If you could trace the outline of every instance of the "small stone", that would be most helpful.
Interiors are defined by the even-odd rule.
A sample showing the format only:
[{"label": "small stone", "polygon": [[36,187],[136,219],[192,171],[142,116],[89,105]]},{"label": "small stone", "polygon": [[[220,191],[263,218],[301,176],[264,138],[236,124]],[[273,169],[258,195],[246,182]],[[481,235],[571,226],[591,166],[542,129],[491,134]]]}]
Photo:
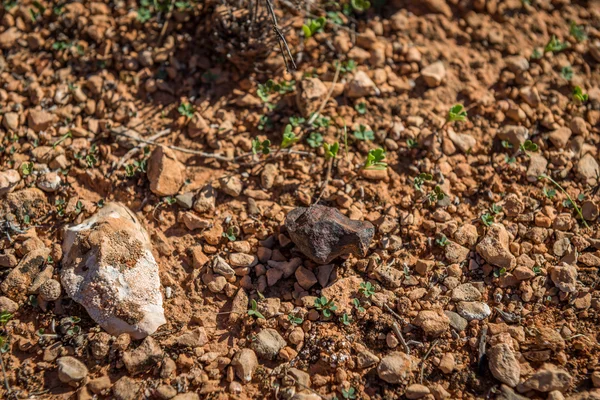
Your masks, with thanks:
[{"label": "small stone", "polygon": [[523,383],[523,387],[527,389],[532,389],[541,392],[550,392],[556,390],[563,392],[569,388],[573,380],[570,374],[566,371],[552,364],[545,364],[534,373]]},{"label": "small stone", "polygon": [[333,264],[328,264],[324,265],[320,265],[317,269],[317,278],[318,282],[322,287],[326,287],[329,281],[331,274],[333,270],[334,266]]},{"label": "small stone", "polygon": [[255,339],[252,343],[252,348],[260,358],[271,360],[274,360],[282,349],[286,346],[286,342],[275,329],[267,328],[262,330],[257,334]]},{"label": "small stone", "polygon": [[481,302],[457,302],[457,308],[458,314],[464,318],[469,321],[476,320],[483,320],[491,315],[491,310],[489,306],[485,303]]},{"label": "small stone", "polygon": [[146,337],[140,346],[133,350],[124,352],[123,357],[123,362],[130,375],[136,375],[143,372],[146,372],[155,367],[162,358],[163,352],[159,344],[151,337]]},{"label": "small stone", "polygon": [[261,184],[264,189],[272,189],[273,185],[278,174],[278,170],[277,165],[273,164],[266,164],[261,174]]},{"label": "small stone", "polygon": [[43,175],[38,179],[36,183],[39,188],[45,192],[53,193],[59,190],[62,180],[58,174],[53,172],[51,172]]},{"label": "small stone", "polygon": [[497,134],[498,138],[502,141],[506,141],[510,142],[513,146],[513,148],[518,148],[528,139],[529,135],[529,131],[526,127],[520,126],[511,125],[507,125],[498,130]]},{"label": "small stone", "polygon": [[434,13],[443,14],[448,18],[452,18],[452,12],[445,0],[425,0],[423,4],[425,5],[428,10]]},{"label": "small stone", "polygon": [[10,27],[0,34],[0,48],[8,50],[15,47],[17,40],[21,38],[21,32],[15,27]]},{"label": "small stone", "polygon": [[229,256],[229,260],[230,264],[234,267],[252,267],[258,264],[258,258],[254,255],[245,254],[241,253],[231,253]]},{"label": "small stone", "polygon": [[8,169],[0,172],[0,197],[12,191],[16,185],[20,182],[21,178],[18,170]]},{"label": "small stone", "polygon": [[194,199],[194,193],[192,192],[189,192],[181,194],[175,196],[175,198],[177,205],[185,209],[190,209],[193,207]]},{"label": "small stone", "polygon": [[381,360],[375,354],[367,350],[363,350],[357,354],[357,367],[363,369],[368,368],[377,364]]},{"label": "small stone", "polygon": [[456,365],[455,358],[453,354],[451,353],[445,353],[440,360],[440,362],[438,366],[443,373],[446,374],[450,374],[454,369]]},{"label": "small stone", "polygon": [[595,158],[590,153],[586,153],[578,162],[576,168],[578,175],[582,180],[588,184],[597,184],[597,177],[600,173],[600,168]]},{"label": "small stone", "polygon": [[112,383],[108,375],[104,375],[100,377],[92,380],[88,382],[87,386],[93,394],[100,394],[106,390],[108,390],[112,385]]},{"label": "small stone", "polygon": [[19,307],[18,303],[15,302],[7,297],[1,296],[0,297],[0,312],[7,312],[12,314],[16,312],[17,311]]},{"label": "small stone", "polygon": [[296,270],[295,274],[296,280],[297,278],[298,283],[303,289],[308,290],[318,282],[317,278],[312,271],[302,266]]},{"label": "small stone", "polygon": [[447,316],[442,312],[439,308],[438,310],[433,310],[419,311],[416,318],[412,322],[413,325],[418,326],[423,330],[426,335],[434,337],[438,336],[446,332],[449,328],[449,320]]},{"label": "small stone", "polygon": [[197,195],[193,207],[195,211],[202,214],[203,213],[212,212],[215,208],[215,204],[216,196],[214,188],[210,185],[207,185],[200,190]]},{"label": "small stone", "polygon": [[522,56],[514,56],[510,57],[506,57],[504,60],[508,69],[512,72],[516,74],[525,72],[525,71],[529,70],[530,65],[528,59]]},{"label": "small stone", "polygon": [[452,290],[451,295],[451,299],[454,301],[474,301],[481,300],[482,294],[470,283],[466,283],[460,285]]},{"label": "small stone", "polygon": [[501,268],[505,268],[509,271],[513,269],[516,265],[516,258],[510,253],[509,246],[509,237],[506,230],[502,224],[496,223],[489,227],[484,237],[476,247],[477,251],[488,263]]},{"label": "small stone", "polygon": [[437,61],[424,68],[421,72],[421,76],[429,87],[432,88],[440,86],[446,76],[446,71],[443,62]]},{"label": "small stone", "polygon": [[65,356],[57,359],[58,371],[58,376],[61,382],[67,383],[73,386],[77,386],[86,378],[88,374],[88,370],[86,366],[82,362],[75,358],[70,356]]},{"label": "small stone", "polygon": [[448,129],[448,136],[457,148],[464,153],[468,154],[474,148],[477,143],[476,139],[472,136],[467,134],[459,133],[454,132],[452,129]]},{"label": "small stone", "polygon": [[430,394],[430,390],[425,386],[420,384],[412,384],[406,388],[405,395],[407,399],[420,399]]},{"label": "small stone", "polygon": [[414,366],[414,362],[411,356],[401,352],[392,352],[384,357],[379,364],[377,368],[377,373],[379,378],[390,384],[398,384],[403,383],[409,380]]},{"label": "small stone", "polygon": [[549,134],[549,138],[552,143],[556,148],[561,149],[565,148],[570,138],[572,133],[571,129],[566,127],[562,127],[555,130]]},{"label": "small stone", "polygon": [[343,215],[337,209],[318,205],[308,208],[300,207],[289,212],[286,218],[285,225],[292,240],[303,253],[314,261],[320,264],[327,264],[338,256],[350,253],[357,254],[364,257],[366,254],[374,234],[374,225],[368,222],[352,220]]},{"label": "small stone", "polygon": [[112,391],[114,400],[137,400],[140,398],[139,393],[141,390],[141,385],[135,380],[127,376],[122,376],[113,386]]},{"label": "small stone", "polygon": [[470,251],[469,249],[456,243],[452,241],[448,241],[448,242],[444,248],[445,256],[448,261],[453,264],[460,263],[464,261],[468,258]]},{"label": "small stone", "polygon": [[51,126],[57,121],[57,117],[55,115],[43,110],[29,110],[28,121],[28,125],[33,131],[37,133],[43,131],[47,129]]},{"label": "small stone", "polygon": [[54,279],[49,279],[40,286],[39,291],[40,298],[45,301],[56,301],[60,297],[61,293],[61,287],[60,282]]},{"label": "small stone", "polygon": [[231,176],[226,176],[219,179],[220,186],[220,190],[226,194],[233,197],[237,197],[241,194],[243,189],[243,185],[239,177],[235,175]]},{"label": "small stone", "polygon": [[212,222],[207,219],[201,218],[193,212],[185,212],[181,214],[181,220],[184,224],[188,230],[192,231],[198,229],[207,229],[212,226]]},{"label": "small stone", "polygon": [[236,376],[243,382],[248,382],[252,381],[253,375],[255,371],[258,366],[258,361],[257,357],[255,353],[252,349],[244,348],[237,352],[234,356],[231,363],[234,368]]},{"label": "small stone", "polygon": [[352,98],[356,98],[369,96],[374,94],[378,91],[375,84],[367,74],[363,71],[359,71],[354,74],[352,79],[348,83],[346,89],[346,93],[348,97]]},{"label": "small stone", "polygon": [[170,385],[162,384],[155,389],[154,394],[157,398],[162,400],[162,399],[166,400],[171,399],[177,395],[177,389]]},{"label": "small stone", "polygon": [[530,161],[528,169],[526,173],[527,179],[530,182],[534,182],[538,181],[538,177],[546,173],[546,169],[549,162],[542,155],[536,154],[530,154]]},{"label": "small stone", "polygon": [[152,152],[148,160],[147,176],[150,183],[150,190],[155,194],[159,196],[172,196],[176,194],[184,183],[185,175],[185,168],[177,159],[174,152],[169,148],[162,146],[157,146]]},{"label": "small stone", "polygon": [[13,300],[17,300],[25,296],[29,287],[32,283],[34,279],[40,272],[42,267],[45,263],[50,252],[47,248],[39,248],[27,253],[21,260],[17,266],[10,271],[0,286],[0,290],[8,297]]},{"label": "small stone", "polygon": [[220,256],[216,256],[213,260],[212,267],[215,273],[223,276],[228,279],[231,279],[235,277],[235,272],[227,262]]},{"label": "small stone", "polygon": [[572,265],[564,263],[561,263],[557,266],[555,266],[550,269],[550,276],[555,285],[562,291],[567,293],[571,293],[576,291],[577,285],[577,280],[578,272],[576,267]]},{"label": "small stone", "polygon": [[317,111],[322,100],[322,99],[326,97],[328,90],[324,83],[319,78],[308,78],[300,81],[297,86],[296,100],[296,104],[303,117],[308,118],[310,114]]},{"label": "small stone", "polygon": [[499,343],[488,350],[487,355],[488,357],[490,370],[495,378],[509,386],[514,387],[519,383],[520,375],[520,365],[516,358],[512,349],[507,343]]}]

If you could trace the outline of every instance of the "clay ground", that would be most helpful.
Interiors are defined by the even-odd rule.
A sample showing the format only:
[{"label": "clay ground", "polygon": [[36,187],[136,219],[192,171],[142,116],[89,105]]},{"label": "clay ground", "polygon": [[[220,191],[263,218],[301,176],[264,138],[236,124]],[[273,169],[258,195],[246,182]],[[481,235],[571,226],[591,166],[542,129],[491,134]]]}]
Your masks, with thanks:
[{"label": "clay ground", "polygon": [[[1,286],[3,373],[0,398],[81,399],[496,399],[600,399],[600,383],[600,235],[598,230],[600,111],[600,3],[596,1],[544,0],[406,0],[334,2],[273,1],[273,7],[297,68],[287,70],[265,1],[256,9],[246,1],[157,1],[56,2],[4,1],[0,10],[0,234],[0,282],[33,251],[48,251],[40,274],[29,271],[17,287]],[[167,323],[144,341],[107,335],[63,289],[54,301],[46,281],[60,281],[63,228],[92,216],[99,208],[115,200],[131,208],[148,231],[158,265]],[[334,207],[349,218],[372,222],[376,232],[366,255],[346,255],[323,267],[296,249],[283,223],[291,209],[318,204]],[[322,295],[337,308],[330,313],[315,308]],[[382,152],[386,154],[379,169],[365,163]],[[334,158],[322,145],[337,143],[340,147]],[[218,256],[231,268],[217,270],[213,260]],[[59,378],[59,360],[73,363]],[[167,157],[152,157],[164,145]],[[291,145],[282,150],[284,132]]]}]

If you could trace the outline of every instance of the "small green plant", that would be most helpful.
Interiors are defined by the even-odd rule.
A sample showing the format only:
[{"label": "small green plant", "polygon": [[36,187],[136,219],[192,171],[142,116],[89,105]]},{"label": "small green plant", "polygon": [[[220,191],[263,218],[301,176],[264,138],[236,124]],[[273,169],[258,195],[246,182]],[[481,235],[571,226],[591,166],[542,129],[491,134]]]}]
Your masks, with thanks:
[{"label": "small green plant", "polygon": [[371,5],[370,1],[366,0],[351,0],[350,4],[355,11],[359,12],[363,12],[369,9]]},{"label": "small green plant", "polygon": [[259,153],[266,155],[270,154],[270,148],[271,144],[270,140],[267,139],[263,141],[260,141],[260,139],[256,138],[252,140],[252,151],[255,155]]},{"label": "small green plant", "polygon": [[316,299],[314,305],[317,310],[321,312],[324,317],[327,318],[331,317],[333,311],[337,310],[337,307],[331,299],[329,302],[325,296],[321,296]]},{"label": "small green plant", "polygon": [[481,216],[481,219],[484,225],[489,227],[490,226],[495,222],[495,217],[494,215],[487,212]]},{"label": "small green plant", "polygon": [[260,130],[271,129],[273,128],[273,123],[271,119],[266,115],[261,115],[259,119],[258,128]]},{"label": "small green plant", "polygon": [[362,102],[355,105],[355,110],[361,115],[362,115],[366,114],[367,110],[367,106],[366,103]]},{"label": "small green plant", "polygon": [[579,42],[585,41],[587,39],[587,35],[585,32],[585,27],[582,25],[577,25],[573,20],[570,24],[570,28],[569,31],[571,36],[572,36]]},{"label": "small green plant", "polygon": [[346,389],[342,388],[341,391],[343,398],[346,399],[351,400],[356,399],[356,392],[355,388],[351,387],[348,389]]},{"label": "small green plant", "polygon": [[61,51],[62,50],[66,50],[73,46],[72,45],[72,44],[65,42],[61,41],[57,41],[52,44],[52,49],[55,50]]},{"label": "small green plant", "polygon": [[576,103],[581,103],[579,104],[585,103],[588,99],[589,98],[588,94],[584,93],[581,87],[579,86],[575,86],[572,93],[573,99]]},{"label": "small green plant", "polygon": [[103,208],[105,204],[105,200],[104,199],[100,199],[96,204],[98,208]]},{"label": "small green plant", "polygon": [[322,31],[326,23],[326,17],[320,17],[316,19],[309,19],[307,23],[302,26],[303,34],[304,32],[305,39],[308,39],[318,32]]},{"label": "small green plant", "polygon": [[265,319],[265,318],[262,313],[261,313],[257,310],[258,306],[256,300],[252,299],[251,302],[251,306],[249,310],[248,311],[248,315],[252,317],[261,319]]},{"label": "small green plant", "polygon": [[323,143],[323,147],[325,152],[325,158],[326,160],[335,159],[337,156],[339,149],[339,144],[340,143],[336,142],[331,145],[327,143]]},{"label": "small green plant", "polygon": [[288,124],[285,129],[284,133],[283,134],[283,139],[281,144],[281,148],[287,148],[292,146],[293,144],[299,140],[296,136],[292,130],[293,129],[291,124]]},{"label": "small green plant", "polygon": [[125,168],[126,176],[129,177],[133,177],[138,172],[146,173],[147,171],[147,160],[143,159],[145,160],[135,160],[130,164],[126,165]]},{"label": "small green plant", "polygon": [[181,103],[179,107],[178,106],[178,111],[181,115],[186,117],[190,119],[193,118],[195,110],[191,103]]},{"label": "small green plant", "polygon": [[430,205],[442,200],[446,197],[446,195],[443,191],[439,185],[436,185],[431,192],[428,193],[426,198]]},{"label": "small green plant", "polygon": [[340,318],[340,320],[344,325],[349,326],[353,321],[351,317],[346,313],[344,313]]},{"label": "small green plant", "polygon": [[174,4],[176,8],[180,11],[188,10],[193,8],[193,6],[191,2],[189,1],[176,1]]},{"label": "small green plant", "polygon": [[492,213],[497,215],[497,214],[501,213],[503,208],[499,205],[494,203],[490,208],[490,210]]},{"label": "small green plant", "polygon": [[407,146],[409,149],[414,149],[418,148],[418,142],[415,140],[411,138],[409,138],[406,140]]},{"label": "small green plant", "polygon": [[343,25],[344,23],[343,19],[340,16],[339,12],[333,11],[329,11],[326,13],[328,20],[337,25]]},{"label": "small green plant", "polygon": [[554,34],[545,47],[544,50],[545,53],[549,52],[556,53],[564,50],[568,48],[570,43],[566,42],[560,42]]},{"label": "small green plant", "polygon": [[449,111],[446,119],[448,123],[449,122],[453,122],[457,121],[464,122],[467,118],[467,113],[462,104],[457,104],[453,106],[452,106]]},{"label": "small green plant", "polygon": [[556,195],[556,191],[554,188],[550,188],[544,187],[543,189],[543,193],[545,197],[549,199],[553,199]]},{"label": "small green plant", "polygon": [[0,326],[4,327],[12,318],[13,316],[14,315],[6,311],[2,311],[1,313],[0,311]]},{"label": "small green plant", "polygon": [[359,299],[358,298],[354,298],[353,300],[353,304],[356,309],[359,313],[363,313],[366,311],[364,307],[362,307]]},{"label": "small green plant", "polygon": [[366,126],[361,124],[360,126],[359,124],[359,129],[353,131],[353,136],[357,139],[363,141],[369,141],[374,140],[374,132],[371,130],[367,130]]},{"label": "small green plant", "polygon": [[292,92],[295,90],[295,82],[294,80],[286,82],[277,83],[270,78],[266,83],[262,84],[258,84],[257,93],[258,96],[263,102],[268,103],[271,95],[275,93],[284,94]]},{"label": "small green plant", "polygon": [[498,268],[494,269],[494,277],[498,278],[505,275],[507,272],[506,268],[502,267],[503,268]]},{"label": "small green plant", "polygon": [[413,179],[413,185],[417,190],[422,191],[423,186],[426,181],[430,181],[434,178],[431,174],[427,173],[422,173]]},{"label": "small green plant", "polygon": [[136,18],[139,22],[144,23],[151,19],[152,18],[152,14],[151,10],[147,7],[142,5],[145,3],[149,3],[149,1],[143,1],[141,2],[142,6],[137,10],[137,14]]},{"label": "small green plant", "polygon": [[[356,62],[354,60],[350,59],[341,63],[339,67],[340,69],[340,73],[345,74],[355,71],[357,66]],[[335,67],[338,68],[339,62],[337,60],[334,64]]]},{"label": "small green plant", "polygon": [[530,140],[526,140],[525,142],[520,145],[519,149],[525,154],[529,156],[529,152],[537,152],[539,148],[538,149],[538,145],[534,143]]},{"label": "small green plant", "polygon": [[[14,315],[4,310],[0,312],[0,327],[2,328],[0,331],[0,353],[7,353],[10,349],[9,341],[7,333],[3,334],[2,331],[6,332],[4,328],[7,324],[13,317]],[[3,367],[4,369],[4,364]]]},{"label": "small green plant", "polygon": [[435,243],[439,246],[443,248],[446,247],[449,243],[449,242],[448,238],[444,235],[443,234],[435,240]]},{"label": "small green plant", "polygon": [[364,282],[360,284],[360,286],[359,291],[367,298],[372,296],[375,292],[375,287],[369,282]]},{"label": "small green plant", "polygon": [[562,78],[568,81],[569,81],[572,79],[573,75],[573,70],[571,66],[565,66],[561,68],[561,70],[560,74]]},{"label": "small green plant", "polygon": [[506,149],[511,149],[513,148],[513,144],[510,142],[506,140],[502,140],[501,143],[502,147]]},{"label": "small green plant", "polygon": [[538,60],[542,58],[543,57],[543,53],[537,48],[535,48],[532,53],[531,58],[532,59],[534,60]]},{"label": "small green plant", "polygon": [[236,233],[236,227],[232,226],[229,226],[226,232],[223,232],[222,236],[226,238],[231,242],[236,241],[237,238]]},{"label": "small green plant", "polygon": [[288,319],[291,324],[295,326],[299,326],[303,323],[303,319],[300,317],[296,316],[291,313],[289,314],[288,315]]},{"label": "small green plant", "polygon": [[22,162],[20,169],[23,176],[27,176],[32,174],[33,170],[33,163],[31,162],[24,162],[23,164]]},{"label": "small green plant", "polygon": [[297,116],[293,116],[289,118],[289,122],[293,127],[297,127],[301,125],[306,122],[305,118]]},{"label": "small green plant", "polygon": [[174,205],[176,203],[176,199],[173,197],[169,196],[162,198],[161,202],[166,205]]},{"label": "small green plant", "polygon": [[88,152],[88,153],[85,158],[86,167],[89,168],[93,168],[98,164],[98,160],[96,156],[98,154],[98,150],[97,145],[93,144]]},{"label": "small green plant", "polygon": [[561,185],[552,178],[546,174],[538,176],[538,180],[547,180],[551,182],[553,184],[564,194],[565,194],[569,202],[573,207],[579,216],[586,228],[590,228],[583,216],[581,208],[580,208],[566,191]]},{"label": "small green plant", "polygon": [[385,170],[387,167],[387,163],[383,162],[386,156],[385,151],[381,148],[376,149],[371,149],[368,154],[363,168],[367,170]]},{"label": "small green plant", "polygon": [[532,268],[532,269],[535,274],[536,275],[542,274],[541,273],[541,268],[537,265]]},{"label": "small green plant", "polygon": [[53,145],[53,148],[57,148],[56,147],[67,139],[70,138],[72,138],[72,135],[71,130],[64,135],[59,138]]},{"label": "small green plant", "polygon": [[83,203],[82,202],[78,200],[76,203],[75,208],[74,210],[76,214],[80,214],[84,209]]},{"label": "small green plant", "polygon": [[311,133],[307,139],[307,142],[311,148],[317,148],[322,146],[323,144],[323,137],[320,133],[316,132],[311,132]]},{"label": "small green plant", "polygon": [[58,216],[63,217],[65,214],[65,208],[66,204],[64,199],[58,198],[55,201],[55,206],[56,212]]},{"label": "small green plant", "polygon": [[[319,116],[312,122],[312,127],[316,129],[319,128],[326,128],[330,126],[330,119],[326,117],[320,116]],[[312,120],[313,118],[314,113],[311,113],[309,120]]]}]

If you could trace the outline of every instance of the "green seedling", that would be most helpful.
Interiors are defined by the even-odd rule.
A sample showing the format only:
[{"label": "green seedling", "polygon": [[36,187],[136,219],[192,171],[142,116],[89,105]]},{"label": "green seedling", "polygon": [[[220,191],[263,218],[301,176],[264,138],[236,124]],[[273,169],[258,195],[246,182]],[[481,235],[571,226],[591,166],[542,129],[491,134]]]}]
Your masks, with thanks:
[{"label": "green seedling", "polygon": [[361,124],[360,126],[359,124],[359,129],[353,131],[353,136],[357,139],[363,141],[369,141],[374,140],[374,132],[371,130],[367,130],[366,126]]},{"label": "green seedling", "polygon": [[568,81],[569,81],[572,79],[573,75],[573,70],[571,66],[566,66],[562,67],[560,74],[562,78]]},{"label": "green seedling", "polygon": [[370,1],[366,0],[351,0],[350,4],[355,11],[359,12],[363,12],[369,9],[371,5]]},{"label": "green seedling", "polygon": [[103,208],[105,204],[105,200],[104,199],[100,199],[96,204],[98,208]]},{"label": "green seedling", "polygon": [[355,105],[355,110],[361,115],[362,115],[366,114],[367,110],[367,106],[366,103],[362,102]]},{"label": "green seedling", "polygon": [[273,123],[271,119],[266,115],[261,115],[259,119],[258,128],[260,130],[271,129],[273,128]]},{"label": "green seedling", "polygon": [[162,198],[162,203],[168,205],[174,205],[176,203],[176,199],[173,197],[169,196]]},{"label": "green seedling", "polygon": [[339,65],[340,70],[340,73],[345,74],[355,71],[357,66],[356,62],[354,60],[350,59],[341,63],[341,66],[337,60],[334,64],[334,65],[336,69],[337,69]]},{"label": "green seedling", "polygon": [[298,317],[290,313],[289,315],[288,313],[288,319],[289,321],[292,325],[297,326],[301,325],[303,323],[303,319],[300,317]]},{"label": "green seedling", "polygon": [[511,149],[513,148],[513,144],[510,142],[506,140],[502,140],[501,143],[502,147],[506,149]]},{"label": "green seedling", "polygon": [[180,11],[183,11],[188,10],[193,8],[193,6],[191,2],[189,1],[176,1],[174,4],[176,8]]},{"label": "green seedling", "polygon": [[326,23],[326,17],[320,17],[316,19],[309,19],[307,23],[302,26],[303,34],[304,32],[305,39],[308,39],[318,32],[322,31]]},{"label": "green seedling", "polygon": [[435,240],[435,243],[439,246],[443,248],[447,246],[449,244],[449,240],[448,239],[445,235],[442,234],[440,237]]},{"label": "green seedling", "polygon": [[497,215],[497,214],[501,213],[503,208],[499,205],[494,203],[490,208],[490,210],[492,213]]},{"label": "green seedling", "polygon": [[414,149],[418,148],[418,142],[415,140],[411,138],[409,138],[406,140],[407,146],[409,149]]},{"label": "green seedling", "polygon": [[55,50],[61,51],[62,50],[66,50],[73,46],[72,45],[72,44],[66,42],[61,41],[55,42],[52,45],[52,49]]},{"label": "green seedling", "polygon": [[506,268],[502,267],[503,268],[498,268],[494,269],[494,277],[498,278],[505,275],[507,272]]},{"label": "green seedling", "polygon": [[495,222],[495,216],[489,213],[484,213],[481,217],[481,219],[484,225],[489,227],[490,226]]},{"label": "green seedling", "polygon": [[457,121],[462,122],[466,121],[467,117],[467,113],[463,105],[459,104],[455,104],[457,105],[452,106],[449,111],[447,117],[447,122],[453,122]]},{"label": "green seedling", "polygon": [[322,146],[323,144],[323,137],[320,133],[316,132],[312,132],[307,139],[307,142],[311,148],[317,148]]},{"label": "green seedling", "polygon": [[534,143],[530,140],[526,140],[525,142],[521,144],[519,148],[521,152],[522,152],[528,156],[529,156],[529,152],[537,152],[539,148],[537,144]]},{"label": "green seedling", "polygon": [[531,58],[532,59],[534,60],[538,60],[542,58],[543,57],[543,53],[537,48],[535,48],[532,53]]},{"label": "green seedling", "polygon": [[190,119],[193,118],[194,114],[195,111],[193,106],[189,103],[181,103],[181,104],[178,108],[178,113],[179,111],[180,115],[184,116]]},{"label": "green seedling", "polygon": [[341,392],[344,399],[352,400],[357,398],[356,396],[356,392],[355,388],[351,387],[348,389],[341,389]]},{"label": "green seedling", "polygon": [[363,168],[366,170],[385,170],[387,167],[387,163],[383,162],[386,156],[385,151],[381,148],[376,149],[371,149],[368,154]]},{"label": "green seedling", "polygon": [[538,176],[538,180],[544,180],[544,179],[549,181],[553,184],[564,194],[565,194],[568,200],[575,210],[579,216],[586,228],[590,228],[583,216],[581,208],[580,208],[566,191],[565,189],[552,178],[545,174],[543,175]]},{"label": "green seedling", "polygon": [[284,133],[283,134],[283,139],[281,144],[281,148],[286,148],[290,147],[296,142],[299,140],[296,136],[292,131],[292,125],[288,124],[285,129]]},{"label": "green seedling", "polygon": [[545,53],[549,52],[556,53],[564,50],[568,48],[570,43],[566,42],[560,42],[554,34],[546,46],[545,45],[544,51]]},{"label": "green seedling", "polygon": [[446,195],[443,191],[439,185],[436,185],[432,191],[428,193],[426,198],[430,205],[442,200],[446,197]]},{"label": "green seedling", "polygon": [[540,275],[541,273],[541,268],[537,265],[532,268],[533,272],[537,275]]},{"label": "green seedling", "polygon": [[589,98],[588,94],[584,93],[581,87],[579,86],[575,86],[572,93],[573,99],[576,103],[582,104],[586,102]]},{"label": "green seedling", "polygon": [[83,210],[84,209],[83,204],[82,202],[78,200],[76,203],[75,209],[74,210],[76,214],[80,214]]},{"label": "green seedling", "polygon": [[222,236],[226,238],[231,242],[236,241],[237,238],[236,233],[236,228],[232,226],[230,226],[225,233],[224,231],[222,235]]},{"label": "green seedling", "polygon": [[72,134],[70,130],[69,132],[59,138],[53,145],[53,148],[55,148],[67,139],[70,138],[72,138]]},{"label": "green seedling", "polygon": [[556,195],[556,191],[554,188],[550,188],[544,187],[543,190],[543,195],[549,199],[553,199]]},{"label": "green seedling", "polygon": [[267,139],[263,141],[260,141],[260,139],[256,138],[252,140],[252,151],[255,155],[259,153],[266,155],[270,154],[270,149],[271,141]]},{"label": "green seedling", "polygon": [[340,320],[344,325],[349,326],[353,321],[351,317],[346,313],[344,313],[340,318]]},{"label": "green seedling", "polygon": [[301,125],[306,122],[305,118],[296,116],[293,116],[289,118],[289,122],[293,127],[297,127]]},{"label": "green seedling", "polygon": [[337,310],[337,307],[331,299],[329,302],[325,296],[321,296],[316,299],[314,305],[317,310],[321,312],[324,317],[327,318],[331,317],[333,311]]},{"label": "green seedling", "polygon": [[340,16],[339,12],[334,11],[330,11],[326,13],[328,20],[337,25],[343,25],[344,23],[343,19]]},{"label": "green seedling", "polygon": [[427,173],[422,173],[413,179],[413,184],[416,190],[422,191],[423,186],[426,181],[430,181],[434,178],[431,174]]},{"label": "green seedling", "polygon": [[262,319],[267,319],[263,316],[264,315],[257,310],[258,305],[256,301],[257,300],[252,299],[251,302],[251,307],[248,311],[248,315],[252,317]]},{"label": "green seedling", "polygon": [[2,311],[1,313],[0,311],[0,326],[4,327],[13,317],[13,314],[6,311]]},{"label": "green seedling", "polygon": [[327,143],[323,143],[323,147],[325,151],[325,158],[326,160],[335,159],[337,156],[339,149],[339,144],[340,143],[336,142],[331,145]]},{"label": "green seedling", "polygon": [[363,313],[366,311],[364,307],[362,307],[359,299],[358,298],[354,298],[353,300],[353,304],[356,309],[359,313]]},{"label": "green seedling", "polygon": [[364,282],[360,284],[360,286],[359,291],[367,298],[372,296],[375,292],[375,287],[369,282]]},{"label": "green seedling", "polygon": [[32,174],[33,170],[33,163],[31,162],[24,162],[26,163],[22,163],[20,169],[23,176],[27,176]]},{"label": "green seedling", "polygon": [[[326,128],[330,126],[330,119],[326,117],[320,116],[316,117],[311,125],[314,129],[318,128]],[[312,120],[313,118],[314,113],[311,113],[309,120]]]},{"label": "green seedling", "polygon": [[579,42],[585,41],[587,39],[587,35],[585,32],[585,27],[582,25],[577,25],[573,20],[570,25],[570,27],[569,31],[571,36],[572,36]]}]

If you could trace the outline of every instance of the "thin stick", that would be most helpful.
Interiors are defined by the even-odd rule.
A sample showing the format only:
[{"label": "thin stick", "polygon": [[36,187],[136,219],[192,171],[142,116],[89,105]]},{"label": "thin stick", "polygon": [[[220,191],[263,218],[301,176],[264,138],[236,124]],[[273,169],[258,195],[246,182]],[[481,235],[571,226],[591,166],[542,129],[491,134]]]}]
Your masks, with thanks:
[{"label": "thin stick", "polygon": [[[285,38],[278,25],[276,16],[274,12],[273,7],[271,0],[265,0],[267,7],[272,19],[272,27],[277,37],[280,48],[284,61],[287,71],[290,72],[290,70],[287,58],[288,56],[293,69],[298,69],[297,68],[292,55],[288,44]],[[286,58],[286,52],[287,50],[287,56]]]},{"label": "thin stick", "polygon": [[[121,168],[125,162],[135,155],[138,152],[142,149],[144,143],[141,143],[136,146],[128,151],[119,161],[111,173]],[[168,128],[163,130],[148,138],[148,140],[154,141],[170,133],[172,129]]]},{"label": "thin stick", "polygon": [[421,361],[420,378],[420,384],[423,384],[423,378],[425,362],[426,360],[429,356],[432,350],[436,345],[439,340],[440,339],[436,339],[430,346],[428,350]]},{"label": "thin stick", "polygon": [[174,7],[174,4],[175,0],[171,0],[170,6],[166,16],[166,20],[161,30],[158,40],[158,44],[161,44],[164,36],[168,27],[173,11]]},{"label": "thin stick", "polygon": [[7,395],[11,393],[11,390],[6,373],[2,353],[0,353],[0,363],[3,375],[5,386],[7,391]]},{"label": "thin stick", "polygon": [[316,120],[323,110],[331,96],[333,92],[338,79],[341,67],[341,63],[338,63],[334,77],[330,88],[324,100],[321,104],[318,110],[312,116],[309,120],[308,119],[307,125],[312,125],[315,120]]},{"label": "thin stick", "polygon": [[401,330],[396,322],[392,323],[392,328],[394,332],[399,339],[406,353],[406,354],[410,354],[410,349],[402,334]]}]

